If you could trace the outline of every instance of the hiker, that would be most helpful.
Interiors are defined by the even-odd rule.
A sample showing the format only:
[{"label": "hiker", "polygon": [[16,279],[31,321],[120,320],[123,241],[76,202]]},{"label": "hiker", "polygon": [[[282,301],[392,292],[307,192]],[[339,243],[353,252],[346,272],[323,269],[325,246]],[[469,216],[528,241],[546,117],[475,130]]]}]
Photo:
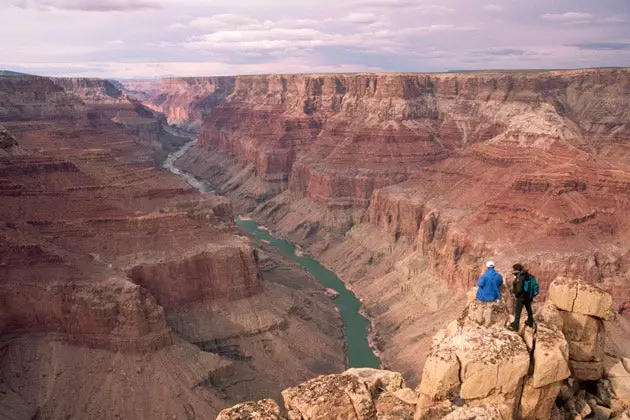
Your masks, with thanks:
[{"label": "hiker", "polygon": [[478,280],[478,289],[476,295],[477,300],[485,302],[492,302],[500,299],[501,296],[499,288],[503,285],[503,277],[495,269],[495,263],[489,260],[486,264],[487,270]]},{"label": "hiker", "polygon": [[532,306],[533,299],[538,293],[538,285],[536,279],[520,264],[513,264],[513,275],[515,276],[515,280],[513,284],[513,292],[515,299],[515,317],[514,321],[509,328],[514,331],[518,331],[520,324],[520,319],[523,307],[526,309],[528,317],[526,323],[527,327],[534,328],[534,319],[531,304]]}]

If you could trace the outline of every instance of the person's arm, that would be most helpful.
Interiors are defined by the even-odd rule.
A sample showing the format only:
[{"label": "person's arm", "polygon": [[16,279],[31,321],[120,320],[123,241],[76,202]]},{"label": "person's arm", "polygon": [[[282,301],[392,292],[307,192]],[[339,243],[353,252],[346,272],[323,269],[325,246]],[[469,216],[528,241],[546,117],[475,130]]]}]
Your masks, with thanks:
[{"label": "person's arm", "polygon": [[498,277],[498,287],[504,286],[503,285],[503,277],[502,275],[497,273]]},{"label": "person's arm", "polygon": [[486,282],[486,273],[485,273],[479,278],[477,283],[480,288],[484,287]]}]

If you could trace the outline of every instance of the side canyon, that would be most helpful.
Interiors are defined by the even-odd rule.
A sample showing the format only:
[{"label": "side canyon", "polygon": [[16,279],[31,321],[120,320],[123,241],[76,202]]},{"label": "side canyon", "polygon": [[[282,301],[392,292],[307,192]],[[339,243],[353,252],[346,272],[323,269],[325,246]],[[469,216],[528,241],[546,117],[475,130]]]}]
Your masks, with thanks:
[{"label": "side canyon", "polygon": [[274,394],[318,374],[337,372],[345,368],[342,322],[324,288],[273,248],[245,236],[236,226],[230,201],[213,193],[200,194],[180,178],[159,168],[159,163],[188,140],[178,130],[163,126],[164,119],[121,91],[119,83],[93,79],[59,79],[19,76],[1,76],[0,87],[0,417],[13,419],[106,418],[137,419],[174,418],[214,418],[222,408],[242,401]]},{"label": "side canyon", "polygon": [[297,243],[343,279],[362,300],[377,332],[384,367],[403,372],[410,384],[416,384],[432,337],[448,319],[456,317],[465,303],[464,291],[474,284],[486,259],[494,259],[505,274],[514,262],[525,263],[541,282],[543,300],[550,281],[560,275],[582,278],[611,293],[617,308],[630,299],[630,217],[630,72],[626,69],[590,69],[572,71],[421,74],[281,75],[162,80],[158,83],[124,83],[127,90],[152,109],[163,113],[168,121],[186,128],[199,127],[199,142],[176,162],[179,167],[203,179],[232,200],[236,213],[247,215]]}]

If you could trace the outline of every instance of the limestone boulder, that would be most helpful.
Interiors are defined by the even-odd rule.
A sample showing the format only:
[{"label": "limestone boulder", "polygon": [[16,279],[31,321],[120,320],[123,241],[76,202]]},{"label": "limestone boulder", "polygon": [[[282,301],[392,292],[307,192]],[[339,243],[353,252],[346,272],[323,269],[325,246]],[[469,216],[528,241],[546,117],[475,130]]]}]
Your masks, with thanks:
[{"label": "limestone boulder", "polygon": [[244,419],[253,420],[281,420],[285,419],[280,413],[280,408],[274,400],[268,399],[267,399],[256,402],[247,402],[224,410],[219,413],[217,420],[240,420]]},{"label": "limestone boulder", "polygon": [[431,352],[425,364],[420,385],[417,391],[433,400],[439,400],[446,399],[459,388],[461,384],[460,379],[460,364],[454,351],[442,351],[438,348]]},{"label": "limestone boulder", "polygon": [[614,317],[613,302],[612,296],[608,293],[597,287],[580,281],[564,277],[559,277],[550,284],[549,291],[549,300],[559,309],[584,315],[589,315],[604,320],[612,320]]},{"label": "limestone boulder", "polygon": [[393,393],[407,387],[401,373],[391,371],[368,368],[353,368],[346,371],[342,375],[354,376],[365,385],[373,398],[374,398],[383,391],[387,391]]},{"label": "limestone boulder", "polygon": [[467,306],[460,317],[458,321],[460,324],[465,325],[470,322],[486,327],[498,326],[502,327],[506,325],[508,321],[510,313],[507,306],[504,301],[500,300],[491,302],[483,302],[476,299],[473,299]]},{"label": "limestone boulder", "polygon": [[472,323],[460,329],[453,335],[442,335],[442,341],[432,347],[431,353],[425,365],[419,392],[433,400],[445,400],[458,391],[461,398],[467,401],[475,400],[479,405],[488,399],[503,401],[513,405],[516,391],[520,381],[528,373],[529,361],[529,353],[523,341],[518,335],[503,328],[486,328]]},{"label": "limestone boulder", "polygon": [[460,393],[462,399],[482,399],[493,394],[504,394],[508,395],[515,392],[521,379],[527,374],[529,365],[529,353],[522,339],[516,334],[510,332],[503,328],[491,329],[478,328],[469,330],[458,336],[451,337],[451,344],[455,349],[455,353],[460,363],[460,375],[462,382]]},{"label": "limestone boulder", "polygon": [[524,382],[523,391],[521,399],[521,418],[525,420],[546,420],[552,418],[552,411],[555,406],[555,402],[560,392],[562,386],[562,382],[556,382],[540,387],[535,387],[533,379],[529,378]]},{"label": "limestone boulder", "polygon": [[281,391],[285,406],[288,412],[289,420],[314,420],[318,419],[345,420],[371,420],[376,418],[376,410],[370,393],[365,383],[355,375],[326,375],[318,377],[294,387]]},{"label": "limestone boulder", "polygon": [[448,415],[442,418],[442,420],[504,420],[498,408],[493,406],[487,406],[469,407],[457,409]]},{"label": "limestone boulder", "polygon": [[563,331],[564,322],[560,312],[556,307],[551,301],[548,300],[538,307],[536,311],[535,316],[536,321],[540,324],[544,324],[549,327],[558,329],[559,331]]},{"label": "limestone boulder", "polygon": [[416,404],[411,404],[397,397],[393,393],[385,392],[378,396],[374,402],[376,408],[378,420],[412,420],[416,410]]},{"label": "limestone boulder", "polygon": [[538,324],[533,357],[534,366],[531,381],[531,386],[535,388],[539,388],[563,381],[570,377],[569,358],[569,346],[564,336],[561,331],[554,328],[550,328],[542,324]]},{"label": "limestone boulder", "polygon": [[604,326],[602,321],[594,317],[573,312],[560,311],[564,324],[563,332],[569,344],[569,353],[572,360],[588,362],[589,361],[602,361],[604,354]]}]

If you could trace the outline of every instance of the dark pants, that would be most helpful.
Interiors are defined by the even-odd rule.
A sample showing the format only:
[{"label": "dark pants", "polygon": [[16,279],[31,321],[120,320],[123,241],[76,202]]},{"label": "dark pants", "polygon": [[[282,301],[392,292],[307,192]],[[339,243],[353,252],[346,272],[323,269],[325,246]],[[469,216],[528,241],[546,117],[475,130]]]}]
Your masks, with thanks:
[{"label": "dark pants", "polygon": [[534,323],[533,313],[532,311],[531,304],[532,302],[528,300],[515,299],[515,319],[513,325],[512,323],[512,328],[516,330],[520,327],[520,319],[523,307],[524,306],[527,312],[528,318],[526,324],[528,326],[533,327]]}]

